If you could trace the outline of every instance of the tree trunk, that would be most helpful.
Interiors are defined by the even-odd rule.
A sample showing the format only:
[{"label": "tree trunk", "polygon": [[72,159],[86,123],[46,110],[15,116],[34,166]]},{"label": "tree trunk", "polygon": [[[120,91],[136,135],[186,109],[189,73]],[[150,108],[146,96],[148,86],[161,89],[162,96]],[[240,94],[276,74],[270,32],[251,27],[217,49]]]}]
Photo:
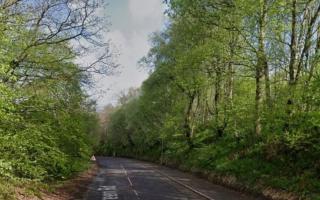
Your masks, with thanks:
[{"label": "tree trunk", "polygon": [[[289,73],[289,83],[288,81],[289,87],[289,93],[287,103],[287,111],[286,111],[289,118],[291,117],[293,112],[294,96],[294,90],[296,81],[295,78],[295,71],[297,59],[297,8],[297,0],[292,0],[291,11],[291,35],[290,52]],[[287,133],[290,129],[290,121],[288,118],[288,120],[284,125],[284,129]]]},{"label": "tree trunk", "polygon": [[265,49],[265,39],[266,31],[267,11],[267,0],[261,0],[261,7],[260,26],[259,44],[260,62],[260,63],[262,66],[263,71],[265,79],[265,92],[266,100],[268,108],[272,108],[271,93],[270,79],[269,70],[269,66]]},{"label": "tree trunk", "polygon": [[216,71],[215,84],[215,88],[214,103],[215,109],[214,107],[216,121],[218,121],[219,113],[219,106],[220,98],[221,94],[220,96],[221,84],[221,74],[220,69],[221,71],[220,67],[217,67]]},{"label": "tree trunk", "polygon": [[230,55],[228,65],[228,69],[227,76],[228,74],[227,87],[227,100],[230,107],[231,109],[233,106],[233,94],[234,76],[234,72],[233,61],[235,53],[235,50],[234,50],[236,42],[237,42],[234,35],[233,36],[232,40],[229,45],[230,51]]},{"label": "tree trunk", "polygon": [[215,107],[214,112],[215,116],[215,121],[217,133],[218,136],[221,137],[223,136],[223,130],[220,125],[219,121],[220,117],[220,110],[219,106],[221,99],[221,75],[222,77],[221,69],[218,63],[218,65],[216,69],[216,73],[215,88],[214,105]]},{"label": "tree trunk", "polygon": [[296,24],[297,12],[296,3],[297,5],[297,0],[292,0],[292,4],[291,13],[292,17],[291,28],[291,38],[290,49],[290,53],[289,72],[289,85],[293,85],[295,82],[295,71],[294,71],[296,63],[297,44]]},{"label": "tree trunk", "polygon": [[263,76],[263,70],[266,69],[266,65],[267,65],[265,52],[264,48],[265,38],[266,18],[266,0],[260,0],[260,8],[259,29],[259,48],[257,54],[257,62],[255,78],[256,78],[256,86],[255,107],[255,132],[256,136],[260,136],[261,134],[262,127],[261,122],[262,102],[262,84],[261,80]]},{"label": "tree trunk", "polygon": [[315,52],[316,58],[315,56],[315,61],[312,62],[310,68],[309,74],[307,82],[307,84],[309,84],[313,76],[314,70],[320,59],[320,56],[318,55],[320,51],[320,22],[317,29],[317,40]]},{"label": "tree trunk", "polygon": [[262,100],[261,81],[262,75],[261,70],[262,72],[260,65],[259,67],[259,63],[257,67],[256,65],[256,88],[255,105],[255,132],[256,136],[260,136],[261,134],[261,114]]},{"label": "tree trunk", "polygon": [[270,110],[272,108],[271,91],[270,80],[269,71],[269,67],[266,56],[265,57],[265,53],[264,52],[263,64],[265,80],[265,92],[267,105]]},{"label": "tree trunk", "polygon": [[[311,62],[310,67],[309,73],[306,84],[306,88],[309,88],[310,84],[311,81],[314,73],[314,70],[320,59],[319,53],[320,51],[320,22],[317,28],[317,37],[315,53],[315,57],[313,61]],[[307,112],[311,111],[310,110],[310,101],[313,101],[309,99],[307,102],[306,111]]]},{"label": "tree trunk", "polygon": [[295,77],[295,83],[297,82],[300,76],[300,74],[302,70],[304,59],[305,57],[305,69],[309,68],[308,67],[308,60],[309,56],[310,48],[312,45],[313,30],[318,18],[320,11],[320,5],[319,5],[316,10],[314,14],[315,15],[310,16],[309,22],[307,25],[307,31],[304,42],[304,46],[298,63],[297,70]]},{"label": "tree trunk", "polygon": [[184,122],[184,133],[186,138],[190,149],[192,149],[193,144],[192,143],[192,137],[191,139],[192,133],[192,128],[190,127],[191,117],[192,108],[194,103],[195,98],[195,94],[191,94],[193,95],[188,95],[189,100],[188,103],[186,110],[186,112]]}]

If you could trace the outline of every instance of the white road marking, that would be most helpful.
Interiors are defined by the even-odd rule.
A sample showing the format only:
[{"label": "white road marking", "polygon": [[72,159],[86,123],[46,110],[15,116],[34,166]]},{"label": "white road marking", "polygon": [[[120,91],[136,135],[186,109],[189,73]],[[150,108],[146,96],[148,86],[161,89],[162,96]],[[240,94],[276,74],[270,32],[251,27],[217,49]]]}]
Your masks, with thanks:
[{"label": "white road marking", "polygon": [[116,186],[101,186],[97,189],[100,191],[102,190],[105,191],[116,191]]},{"label": "white road marking", "polygon": [[106,200],[111,200],[118,199],[118,194],[114,191],[104,191],[103,194],[103,198],[101,199]]},{"label": "white road marking", "polygon": [[126,176],[131,188],[132,188],[133,191],[136,196],[137,196],[138,200],[140,200],[140,198],[137,191],[133,188],[133,184],[129,176],[128,175],[127,171],[122,164],[121,167],[123,170]]},{"label": "white road marking", "polygon": [[146,168],[151,168],[153,171],[158,173],[168,179],[188,189],[202,197],[208,200],[214,200],[216,199],[212,198],[205,194],[197,190],[190,186],[185,184],[178,180],[170,176],[165,173],[160,171],[161,170],[156,169],[152,166],[148,164],[148,165],[143,164],[141,163],[142,166]]},{"label": "white road marking", "polygon": [[139,198],[138,194],[136,190],[133,190],[133,191],[138,198]]},{"label": "white road marking", "polygon": [[116,191],[116,186],[100,186],[98,189],[98,191],[102,191],[102,200],[111,200],[118,199],[118,195]]},{"label": "white road marking", "polygon": [[163,176],[164,176],[170,180],[186,188],[199,195],[200,196],[201,196],[208,200],[214,200],[216,199],[212,198],[205,194],[199,191],[188,185],[187,185],[176,179],[158,170],[154,170],[157,172]]}]

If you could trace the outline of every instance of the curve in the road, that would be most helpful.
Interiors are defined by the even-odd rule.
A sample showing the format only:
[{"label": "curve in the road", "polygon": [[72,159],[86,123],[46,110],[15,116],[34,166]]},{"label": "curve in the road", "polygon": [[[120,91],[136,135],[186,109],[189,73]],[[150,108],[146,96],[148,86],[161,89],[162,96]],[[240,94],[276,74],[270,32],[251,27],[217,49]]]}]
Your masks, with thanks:
[{"label": "curve in the road", "polygon": [[124,200],[246,200],[263,199],[247,196],[241,193],[212,184],[210,182],[200,179],[188,174],[175,170],[153,164],[129,159],[104,157],[98,157],[97,162],[100,168],[99,172],[88,189],[85,200],[107,200],[111,199]]}]

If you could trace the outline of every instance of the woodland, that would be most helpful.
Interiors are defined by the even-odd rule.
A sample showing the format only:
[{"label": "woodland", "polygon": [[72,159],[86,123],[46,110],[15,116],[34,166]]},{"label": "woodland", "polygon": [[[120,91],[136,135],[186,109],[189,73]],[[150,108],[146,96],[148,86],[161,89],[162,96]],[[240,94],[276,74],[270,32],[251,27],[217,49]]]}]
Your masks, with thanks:
[{"label": "woodland", "polygon": [[163,30],[152,35],[152,47],[148,54],[140,60],[140,65],[150,72],[150,76],[139,89],[131,89],[127,94],[122,94],[117,106],[109,106],[100,114],[103,119],[100,145],[96,150],[99,154],[132,157],[161,163],[201,174],[219,183],[272,197],[282,193],[282,199],[320,199],[320,14],[320,2],[316,0],[171,0],[165,2],[167,6],[166,14],[168,22]]}]

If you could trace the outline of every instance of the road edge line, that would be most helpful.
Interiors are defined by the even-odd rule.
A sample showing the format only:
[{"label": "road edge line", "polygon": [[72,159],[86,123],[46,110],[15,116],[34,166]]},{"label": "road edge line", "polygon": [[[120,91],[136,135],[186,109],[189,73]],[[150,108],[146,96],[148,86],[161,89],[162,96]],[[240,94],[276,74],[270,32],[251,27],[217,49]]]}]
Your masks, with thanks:
[{"label": "road edge line", "polygon": [[204,194],[201,192],[193,188],[192,187],[185,184],[166,174],[164,173],[159,170],[154,170],[156,171],[160,174],[164,176],[170,180],[186,188],[199,195],[200,196],[201,196],[207,199],[208,200],[215,200],[215,199],[208,196],[209,195]]}]

